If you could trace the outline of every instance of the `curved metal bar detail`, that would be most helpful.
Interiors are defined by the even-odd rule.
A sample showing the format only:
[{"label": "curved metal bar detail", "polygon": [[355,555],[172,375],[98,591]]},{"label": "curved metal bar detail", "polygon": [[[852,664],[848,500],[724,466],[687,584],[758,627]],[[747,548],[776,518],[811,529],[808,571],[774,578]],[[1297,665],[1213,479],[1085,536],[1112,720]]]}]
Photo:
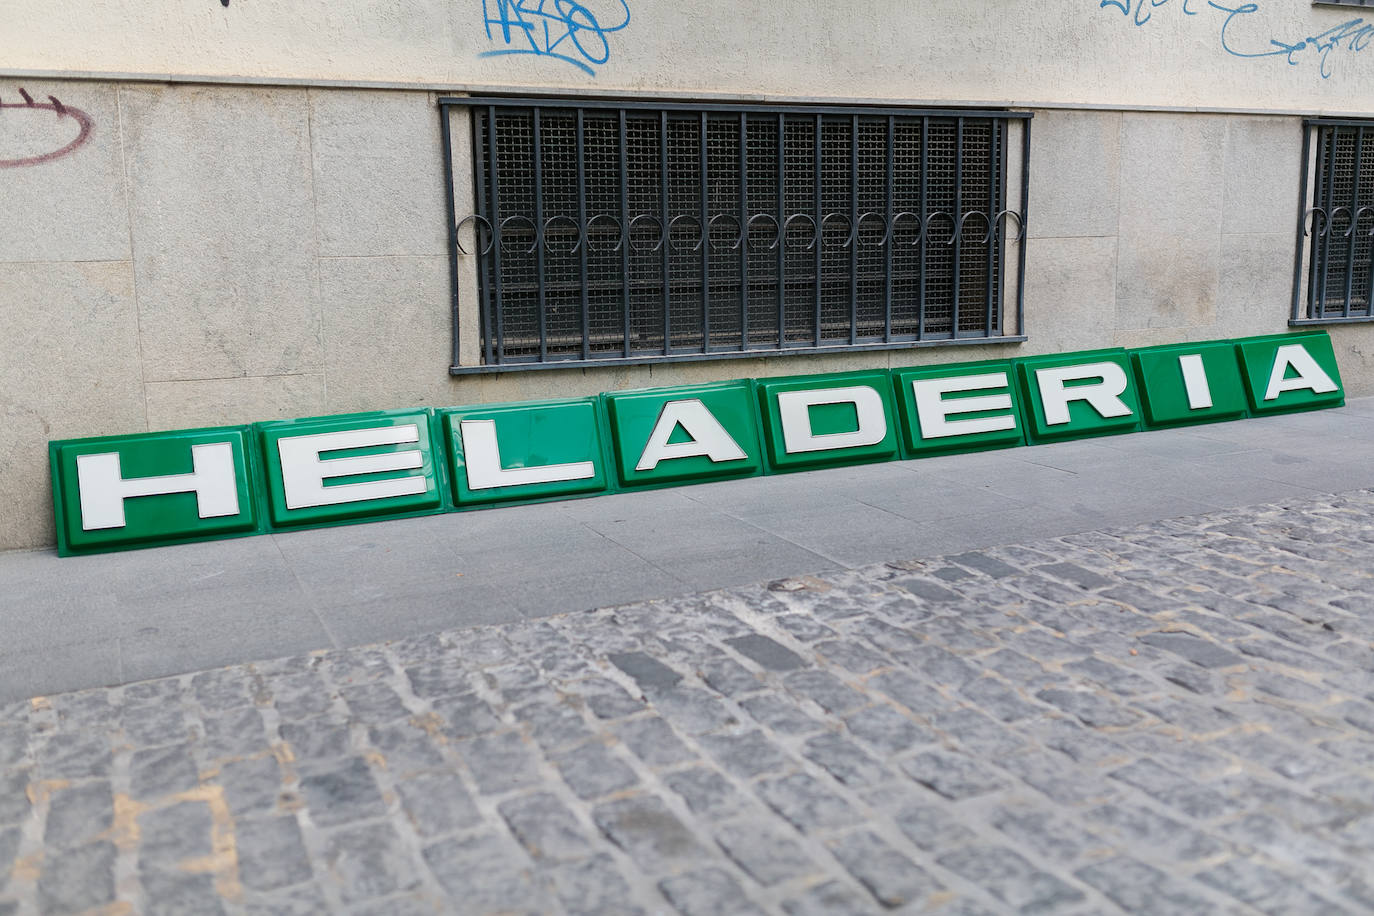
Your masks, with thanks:
[{"label": "curved metal bar detail", "polygon": [[871,217],[878,220],[883,228],[882,237],[873,247],[882,248],[888,243],[891,235],[891,228],[886,217],[882,214],[875,211],[866,211],[859,215],[856,221],[853,236],[857,245],[860,231],[862,231],[865,220]]},{"label": "curved metal bar detail", "polygon": [[1025,228],[1024,221],[1020,213],[1014,210],[1009,209],[1005,209],[996,214],[992,222],[992,230],[994,234],[1000,233],[1005,217],[1010,217],[1015,218],[1018,228],[1016,237],[1009,240],[1013,243],[1019,243],[1024,239],[1025,233]]},{"label": "curved metal bar detail", "polygon": [[[1324,237],[1329,233],[1330,219],[1325,209],[1320,207],[1312,207],[1307,209],[1302,218],[1301,224],[1304,236],[1312,236],[1315,232],[1315,237]],[[1308,218],[1319,214],[1322,218],[1323,224],[1320,232],[1316,232],[1316,220],[1313,218],[1309,232]]]},{"label": "curved metal bar detail", "polygon": [[689,220],[695,223],[699,236],[695,245],[689,249],[694,252],[700,250],[705,242],[706,234],[703,230],[702,220],[694,214],[680,214],[669,220],[665,234],[668,240],[669,250],[681,250],[680,246],[675,245],[672,239],[672,233],[677,223],[681,220]]},{"label": "curved metal bar detail", "polygon": [[485,249],[480,246],[481,237],[478,229],[474,228],[474,241],[478,243],[479,255],[484,256],[490,254],[495,243],[494,239],[495,233],[489,220],[481,214],[469,214],[456,223],[454,231],[454,242],[459,252],[465,256],[472,255],[462,245],[460,238],[461,229],[467,222],[472,221],[475,227],[478,222],[485,224],[487,235],[487,243]]},{"label": "curved metal bar detail", "polygon": [[[1357,226],[1363,214],[1367,212],[1374,216],[1374,206],[1365,205],[1360,207],[1355,211],[1354,220],[1351,227]],[[1374,224],[1371,224],[1371,228],[1367,234],[1374,238]]]},{"label": "curved metal bar detail", "polygon": [[[951,230],[951,234],[948,241],[942,243],[951,246],[955,244],[959,234],[958,232],[959,224],[953,215],[945,211],[938,211],[929,214],[926,220],[926,227],[928,234],[937,217],[943,217],[949,221]],[[927,240],[934,244],[936,239],[927,234]]]},{"label": "curved metal bar detail", "polygon": [[[625,244],[625,228],[619,218],[609,214],[596,214],[586,220],[583,228],[587,250],[591,252],[603,253],[608,252],[619,252]],[[596,249],[591,242],[591,229],[598,220],[608,220],[617,226],[619,234],[615,245],[611,248]]]},{"label": "curved metal bar detail", "polygon": [[518,221],[522,221],[529,224],[530,228],[534,235],[534,241],[527,250],[522,253],[527,254],[532,254],[536,252],[542,243],[542,230],[532,217],[516,214],[502,219],[498,226],[497,237],[497,245],[501,242],[508,224]]},{"label": "curved metal bar detail", "polygon": [[836,211],[827,214],[820,220],[820,234],[823,235],[829,221],[836,218],[843,219],[849,228],[849,233],[848,237],[844,242],[840,244],[840,248],[847,248],[851,246],[855,243],[856,235],[856,226],[854,220],[846,213]]},{"label": "curved metal bar detail", "polygon": [[968,211],[958,221],[955,234],[961,238],[965,223],[970,217],[977,216],[985,220],[987,227],[983,239],[975,244],[984,245],[989,243],[992,237],[992,222],[984,212],[980,211]]},{"label": "curved metal bar detail", "polygon": [[765,219],[769,221],[773,224],[774,238],[771,245],[768,246],[767,250],[772,251],[776,250],[781,242],[781,228],[776,217],[772,213],[759,212],[750,216],[746,224],[746,235],[751,232],[755,222],[761,219]]},{"label": "curved metal bar detail", "polygon": [[719,219],[727,219],[733,221],[735,225],[737,234],[734,243],[728,246],[728,250],[738,250],[743,243],[744,235],[744,229],[738,217],[729,213],[719,213],[709,218],[707,222],[707,229],[706,236],[709,241],[711,234],[711,230]]},{"label": "curved metal bar detail", "polygon": [[[548,218],[544,221],[542,238],[546,253],[557,255],[569,255],[577,253],[585,242],[585,237],[581,227],[573,217],[566,215],[556,215]],[[550,230],[557,221],[566,221],[576,233],[576,240],[570,249],[563,250],[555,249],[550,244]]]},{"label": "curved metal bar detail", "polygon": [[1333,229],[1336,221],[1337,215],[1343,211],[1351,218],[1350,227],[1341,236],[1348,238],[1353,234],[1355,226],[1355,222],[1351,208],[1343,205],[1332,209],[1330,213],[1330,224]]},{"label": "curved metal bar detail", "polygon": [[782,231],[782,235],[784,239],[784,247],[786,247],[786,239],[789,228],[795,220],[806,220],[810,225],[812,232],[810,243],[800,250],[808,251],[813,250],[816,246],[819,239],[819,232],[815,218],[809,214],[803,213],[794,213],[786,218],[783,224]]},{"label": "curved metal bar detail", "polygon": [[[627,238],[630,250],[638,252],[656,252],[662,249],[666,238],[665,227],[661,218],[653,214],[639,214],[629,220]],[[652,220],[657,226],[659,233],[658,241],[650,248],[636,246],[633,235],[636,225],[641,220]]]}]

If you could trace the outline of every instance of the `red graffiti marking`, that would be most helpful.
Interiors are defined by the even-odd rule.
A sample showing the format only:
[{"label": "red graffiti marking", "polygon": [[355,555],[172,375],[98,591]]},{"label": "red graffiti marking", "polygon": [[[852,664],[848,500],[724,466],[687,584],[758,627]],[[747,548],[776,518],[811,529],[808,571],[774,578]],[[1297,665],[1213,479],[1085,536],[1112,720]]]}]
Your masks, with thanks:
[{"label": "red graffiti marking", "polygon": [[0,159],[0,169],[40,165],[63,157],[73,152],[88,140],[93,128],[93,122],[89,115],[79,109],[64,105],[56,97],[49,95],[48,102],[35,102],[31,95],[21,87],[18,91],[24,102],[7,103],[0,99],[0,110],[10,109],[33,112],[44,111],[52,112],[59,118],[71,118],[79,125],[79,131],[75,139],[60,149],[39,155],[15,159]]}]

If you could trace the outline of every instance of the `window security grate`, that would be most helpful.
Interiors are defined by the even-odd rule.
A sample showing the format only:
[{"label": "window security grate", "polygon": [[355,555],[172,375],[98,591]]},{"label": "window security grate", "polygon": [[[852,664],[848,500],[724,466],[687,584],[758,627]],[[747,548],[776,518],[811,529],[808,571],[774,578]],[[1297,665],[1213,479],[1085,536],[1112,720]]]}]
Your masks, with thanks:
[{"label": "window security grate", "polygon": [[1009,123],[1028,124],[1029,115],[1000,112],[924,112],[859,109],[558,103],[554,101],[443,99],[440,104],[472,108],[477,210],[453,224],[454,256],[476,257],[481,305],[483,367],[455,367],[455,371],[680,359],[1013,339],[1003,327],[1020,328],[1021,269],[1015,268],[1014,320],[1004,315],[1008,247],[1023,241],[1028,129],[1020,133],[1021,203],[1007,207]]},{"label": "window security grate", "polygon": [[1374,122],[1308,121],[1303,149],[1304,173],[1303,194],[1295,270],[1292,323],[1327,323],[1339,320],[1368,320],[1374,317],[1371,307],[1371,269],[1374,265]]}]

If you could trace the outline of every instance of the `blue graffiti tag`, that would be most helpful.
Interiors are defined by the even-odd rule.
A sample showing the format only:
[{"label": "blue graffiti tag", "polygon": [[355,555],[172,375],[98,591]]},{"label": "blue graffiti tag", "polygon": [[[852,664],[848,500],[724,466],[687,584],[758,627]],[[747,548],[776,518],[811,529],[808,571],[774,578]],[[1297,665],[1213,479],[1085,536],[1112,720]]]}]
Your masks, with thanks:
[{"label": "blue graffiti tag", "polygon": [[478,56],[487,57],[522,54],[550,57],[565,61],[595,77],[595,71],[590,64],[604,64],[610,59],[610,48],[606,35],[626,28],[630,21],[630,11],[625,0],[615,0],[617,18],[623,12],[623,18],[615,25],[603,25],[592,10],[574,0],[483,0],[486,33],[489,40],[502,40],[507,47],[483,52]]},{"label": "blue graffiti tag", "polygon": [[[1234,37],[1233,27],[1242,27],[1246,18],[1260,12],[1261,6],[1256,2],[1246,2],[1231,6],[1212,0],[1207,0],[1205,7],[1225,16],[1220,21],[1218,36],[1222,49],[1231,55],[1242,58],[1283,57],[1290,66],[1298,66],[1311,59],[1317,63],[1321,78],[1328,79],[1332,73],[1331,52],[1343,50],[1353,53],[1363,51],[1374,39],[1374,24],[1362,18],[1350,19],[1318,34],[1287,41],[1271,37],[1267,47],[1257,50],[1245,50],[1245,42]],[[1100,0],[1099,9],[1111,8],[1119,11],[1138,27],[1149,22],[1155,9],[1170,4],[1172,0]],[[1200,10],[1189,5],[1196,0],[1182,0],[1178,7],[1184,15],[1197,16]]]}]

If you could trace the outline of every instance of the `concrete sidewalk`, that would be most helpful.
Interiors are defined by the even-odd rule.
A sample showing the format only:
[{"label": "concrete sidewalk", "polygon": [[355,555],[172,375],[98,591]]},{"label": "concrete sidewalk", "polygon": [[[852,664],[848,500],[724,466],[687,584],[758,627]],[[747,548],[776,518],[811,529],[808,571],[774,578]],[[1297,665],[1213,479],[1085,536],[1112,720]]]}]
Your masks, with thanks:
[{"label": "concrete sidewalk", "polygon": [[0,553],[0,700],[127,682],[250,661],[658,598],[784,577],[936,555],[1373,486],[1374,399],[1360,399],[1340,409],[1001,451],[840,469],[70,559],[45,551]]}]

